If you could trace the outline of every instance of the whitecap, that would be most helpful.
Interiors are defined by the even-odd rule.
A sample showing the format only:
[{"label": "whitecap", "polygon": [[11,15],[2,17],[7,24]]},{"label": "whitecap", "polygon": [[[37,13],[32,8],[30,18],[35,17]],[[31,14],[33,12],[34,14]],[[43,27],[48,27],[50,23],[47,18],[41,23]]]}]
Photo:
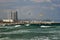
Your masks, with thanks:
[{"label": "whitecap", "polygon": [[39,27],[45,28],[52,27],[50,26],[46,26],[43,25]]},{"label": "whitecap", "polygon": [[31,24],[27,24],[24,26],[29,26]]},{"label": "whitecap", "polygon": [[14,27],[20,27],[22,25],[17,25]]}]

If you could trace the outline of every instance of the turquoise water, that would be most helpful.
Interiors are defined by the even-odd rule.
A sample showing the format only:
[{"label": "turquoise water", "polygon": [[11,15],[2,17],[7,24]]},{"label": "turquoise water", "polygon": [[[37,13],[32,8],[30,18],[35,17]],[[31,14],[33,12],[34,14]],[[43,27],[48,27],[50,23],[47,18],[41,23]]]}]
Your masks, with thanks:
[{"label": "turquoise water", "polygon": [[[49,26],[48,24],[48,28],[46,25],[16,25],[12,26],[0,26],[0,40],[60,40],[60,25],[55,25]],[[43,27],[42,28],[42,26],[43,26]]]}]

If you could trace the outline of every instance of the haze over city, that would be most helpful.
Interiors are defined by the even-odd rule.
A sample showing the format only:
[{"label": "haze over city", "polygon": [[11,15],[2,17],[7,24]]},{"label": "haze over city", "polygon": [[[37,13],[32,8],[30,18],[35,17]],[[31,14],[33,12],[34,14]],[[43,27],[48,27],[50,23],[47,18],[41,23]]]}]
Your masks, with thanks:
[{"label": "haze over city", "polygon": [[10,15],[11,11],[17,11],[18,13],[18,19],[33,19],[31,20],[35,19],[39,20],[50,19],[56,22],[60,22],[60,0],[0,0],[0,19],[3,19],[10,18]]}]

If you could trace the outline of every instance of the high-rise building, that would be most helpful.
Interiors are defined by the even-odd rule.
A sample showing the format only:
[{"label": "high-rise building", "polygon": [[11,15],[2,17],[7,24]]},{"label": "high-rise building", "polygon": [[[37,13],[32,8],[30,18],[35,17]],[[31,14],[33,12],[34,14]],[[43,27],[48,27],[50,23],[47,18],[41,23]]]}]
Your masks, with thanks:
[{"label": "high-rise building", "polygon": [[18,19],[18,15],[17,11],[11,11],[11,19],[14,19],[12,20],[17,21]]}]

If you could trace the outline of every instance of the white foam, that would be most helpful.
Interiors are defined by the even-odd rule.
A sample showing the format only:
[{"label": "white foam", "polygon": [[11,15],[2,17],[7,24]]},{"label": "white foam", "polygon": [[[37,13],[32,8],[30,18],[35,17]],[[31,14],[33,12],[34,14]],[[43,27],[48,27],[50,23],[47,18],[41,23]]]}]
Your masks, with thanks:
[{"label": "white foam", "polygon": [[31,24],[27,24],[24,26],[29,26]]},{"label": "white foam", "polygon": [[43,28],[52,27],[50,26],[46,26],[42,25],[41,27]]},{"label": "white foam", "polygon": [[20,27],[22,25],[17,25],[14,27]]}]

